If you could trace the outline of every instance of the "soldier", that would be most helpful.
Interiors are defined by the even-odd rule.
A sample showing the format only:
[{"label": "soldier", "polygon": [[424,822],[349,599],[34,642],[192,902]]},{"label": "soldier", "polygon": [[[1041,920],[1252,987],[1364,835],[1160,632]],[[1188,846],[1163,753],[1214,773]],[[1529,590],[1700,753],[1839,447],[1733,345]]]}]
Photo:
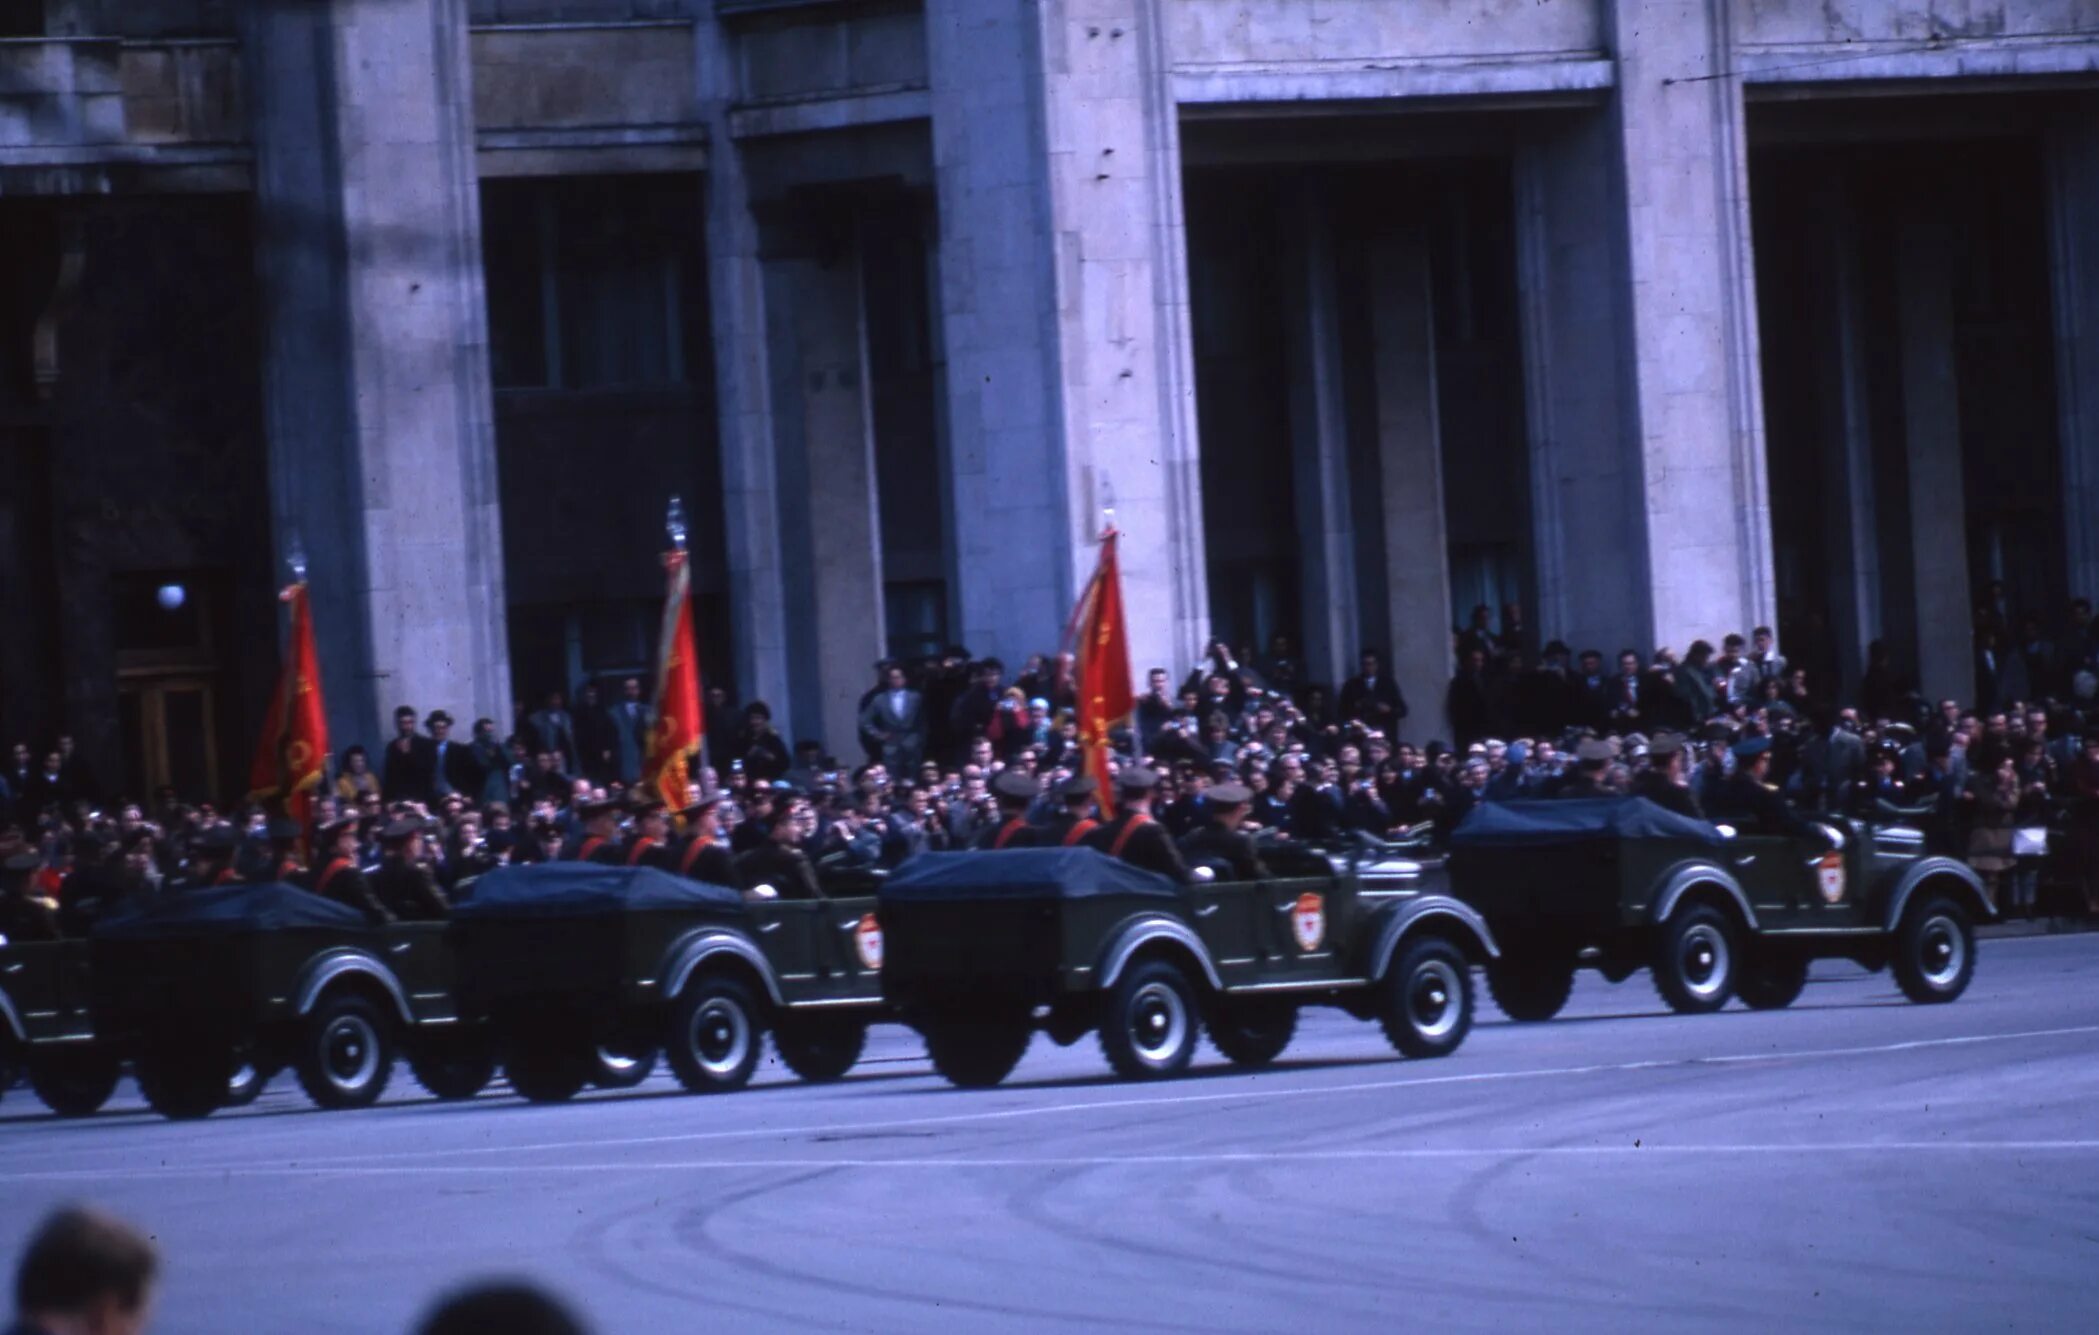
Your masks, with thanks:
[{"label": "soldier", "polygon": [[270,820],[266,831],[270,854],[269,880],[297,883],[308,869],[296,854],[296,845],[301,833],[301,826],[296,822],[282,818]]},{"label": "soldier", "polygon": [[1811,836],[1815,830],[1789,808],[1779,792],[1765,781],[1770,767],[1771,740],[1767,737],[1751,737],[1733,747],[1737,770],[1719,786],[1719,799],[1713,804],[1713,819],[1740,825],[1745,834]]},{"label": "soldier", "polygon": [[634,831],[621,850],[621,863],[627,867],[650,866],[669,871],[675,869],[674,853],[668,843],[669,829],[666,802],[648,786],[637,787],[629,796],[627,809],[634,821]]},{"label": "soldier", "polygon": [[797,796],[776,803],[776,814],[763,843],[738,857],[735,862],[736,883],[748,892],[770,886],[777,897],[789,899],[824,899],[813,866],[799,845],[809,808],[806,800]]},{"label": "soldier", "polygon": [[239,848],[240,842],[237,832],[229,825],[220,822],[205,829],[190,841],[187,872],[174,883],[174,888],[181,890],[200,889],[240,883],[242,879],[232,866],[232,861]]},{"label": "soldier", "polygon": [[1206,804],[1208,820],[1180,840],[1179,850],[1189,862],[1220,861],[1230,867],[1230,879],[1244,881],[1264,879],[1270,874],[1259,856],[1252,838],[1239,831],[1250,809],[1253,795],[1250,789],[1236,783],[1220,783],[1209,789]]},{"label": "soldier", "polygon": [[43,861],[35,852],[22,852],[8,858],[0,867],[0,937],[9,942],[57,940],[61,936],[55,902],[36,893],[33,880]]},{"label": "soldier", "polygon": [[1119,815],[1087,835],[1086,845],[1186,885],[1189,879],[1187,868],[1176,845],[1166,831],[1150,814],[1151,801],[1159,777],[1144,767],[1129,767],[1117,773],[1116,781]]},{"label": "soldier", "polygon": [[449,904],[423,864],[423,840],[427,827],[423,819],[411,816],[398,818],[381,831],[382,862],[370,879],[371,890],[395,917],[404,921],[439,920],[449,917]]},{"label": "soldier", "polygon": [[1881,802],[1900,809],[1912,803],[1911,789],[1901,776],[1902,747],[1893,741],[1883,741],[1876,746],[1867,765],[1865,774],[1854,783],[1846,797],[1846,809],[1851,816],[1868,819],[1883,818],[1878,808]]},{"label": "soldier", "polygon": [[578,809],[583,823],[583,833],[570,839],[563,849],[558,860],[596,863],[617,866],[620,862],[618,843],[618,804],[610,799],[599,798],[583,802]]},{"label": "soldier", "polygon": [[360,817],[344,814],[320,827],[316,850],[319,869],[297,881],[313,893],[359,911],[373,924],[381,925],[395,921],[394,916],[378,898],[358,864],[358,850]]},{"label": "soldier", "polygon": [[982,851],[1036,847],[1040,841],[1039,832],[1027,821],[1027,813],[1041,792],[1035,779],[1013,769],[1005,769],[995,777],[990,786],[999,810],[999,823],[978,830],[970,847]]},{"label": "soldier", "polygon": [[1563,799],[1606,798],[1617,796],[1603,784],[1603,777],[1618,753],[1615,742],[1603,738],[1586,737],[1576,747],[1576,764],[1574,772],[1556,784],[1552,796]]},{"label": "soldier", "polygon": [[734,858],[720,841],[718,805],[723,795],[717,790],[703,786],[694,802],[679,813],[693,830],[679,851],[674,869],[680,874],[696,880],[724,885],[736,885]]},{"label": "soldier", "polygon": [[1077,847],[1100,825],[1093,815],[1098,784],[1091,776],[1082,774],[1068,779],[1057,788],[1057,796],[1064,807],[1037,828],[1037,846],[1050,847]]},{"label": "soldier", "polygon": [[1675,813],[1695,819],[1705,819],[1702,810],[1688,783],[1686,742],[1680,735],[1658,731],[1649,746],[1651,768],[1637,776],[1633,784],[1633,795],[1644,798]]}]

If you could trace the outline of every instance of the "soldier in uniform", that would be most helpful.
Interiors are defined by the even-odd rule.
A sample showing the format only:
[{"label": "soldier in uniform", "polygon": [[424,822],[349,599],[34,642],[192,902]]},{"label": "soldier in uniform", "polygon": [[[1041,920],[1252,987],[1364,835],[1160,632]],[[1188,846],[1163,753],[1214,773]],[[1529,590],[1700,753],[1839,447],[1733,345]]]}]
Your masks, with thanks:
[{"label": "soldier in uniform", "polygon": [[221,823],[201,831],[189,844],[187,872],[173,883],[173,888],[180,890],[199,889],[239,883],[242,879],[231,864],[240,844],[239,836],[231,826]]},{"label": "soldier in uniform", "polygon": [[1658,732],[1649,745],[1650,768],[1634,778],[1632,795],[1644,798],[1675,813],[1695,819],[1704,819],[1703,812],[1688,782],[1686,742],[1684,738],[1674,733]]},{"label": "soldier in uniform", "polygon": [[1250,810],[1253,796],[1251,790],[1237,783],[1219,783],[1208,790],[1206,804],[1208,820],[1181,839],[1179,849],[1189,862],[1218,861],[1229,866],[1231,880],[1263,880],[1270,874],[1259,856],[1252,838],[1239,830]]},{"label": "soldier in uniform", "polygon": [[680,812],[692,831],[679,850],[673,870],[689,878],[721,885],[737,885],[734,859],[720,839],[718,806],[722,793],[704,786],[695,801]]},{"label": "soldier in uniform", "polygon": [[35,852],[22,852],[8,858],[0,867],[0,936],[10,942],[58,940],[61,936],[55,902],[37,895],[33,878],[42,865],[42,859]]},{"label": "soldier in uniform", "polygon": [[1765,782],[1770,766],[1771,740],[1767,737],[1752,737],[1737,744],[1733,749],[1736,771],[1720,784],[1712,818],[1734,824],[1745,834],[1812,836],[1814,829],[1790,809],[1777,789]]},{"label": "soldier in uniform", "polygon": [[676,869],[675,856],[669,842],[669,825],[665,801],[647,786],[639,786],[629,794],[627,809],[634,821],[633,833],[621,849],[621,863],[628,867],[649,866],[668,871]]},{"label": "soldier in uniform", "polygon": [[1882,801],[1893,807],[1906,807],[1912,803],[1911,789],[1901,775],[1902,747],[1893,741],[1882,741],[1873,751],[1862,775],[1845,796],[1847,812],[1855,817],[1870,819],[1883,818],[1878,808]]},{"label": "soldier in uniform", "polygon": [[397,918],[404,921],[442,920],[449,916],[449,903],[423,863],[423,839],[427,829],[423,819],[411,816],[398,818],[381,831],[382,859],[379,867],[370,878],[370,887],[382,904]]},{"label": "soldier in uniform", "polygon": [[320,827],[316,850],[320,868],[297,881],[311,892],[359,911],[373,924],[381,925],[395,921],[394,916],[378,898],[357,862],[360,818],[353,814],[337,817]]},{"label": "soldier in uniform", "polygon": [[1068,779],[1057,788],[1057,795],[1064,809],[1049,817],[1037,830],[1037,844],[1043,847],[1078,847],[1099,824],[1093,815],[1098,784],[1091,776],[1082,774]]},{"label": "soldier in uniform", "polygon": [[1579,741],[1576,750],[1576,765],[1574,771],[1556,784],[1552,796],[1563,799],[1608,798],[1617,796],[1604,785],[1603,778],[1617,754],[1617,745],[1605,738],[1589,737]]},{"label": "soldier in uniform", "polygon": [[1033,778],[1014,769],[1000,771],[990,785],[999,813],[999,822],[979,830],[972,841],[971,848],[984,851],[1037,847],[1041,835],[1027,820],[1028,811],[1040,794],[1039,786]]},{"label": "soldier in uniform", "polygon": [[297,855],[296,846],[302,830],[298,823],[284,818],[270,820],[266,832],[270,854],[269,880],[284,882],[297,883],[307,870]]},{"label": "soldier in uniform", "polygon": [[735,859],[735,883],[748,892],[769,886],[780,899],[824,899],[813,866],[800,846],[802,824],[809,811],[807,800],[797,796],[775,803],[775,815],[765,834],[764,842]]},{"label": "soldier in uniform", "polygon": [[558,860],[590,862],[614,866],[621,865],[618,838],[618,802],[601,798],[583,802],[578,810],[583,822],[583,834],[571,838],[564,846]]},{"label": "soldier in uniform", "polygon": [[1116,818],[1098,827],[1086,837],[1086,845],[1184,884],[1190,880],[1187,867],[1170,835],[1149,813],[1158,778],[1149,768],[1133,767],[1121,770],[1116,777],[1117,799],[1120,810]]}]

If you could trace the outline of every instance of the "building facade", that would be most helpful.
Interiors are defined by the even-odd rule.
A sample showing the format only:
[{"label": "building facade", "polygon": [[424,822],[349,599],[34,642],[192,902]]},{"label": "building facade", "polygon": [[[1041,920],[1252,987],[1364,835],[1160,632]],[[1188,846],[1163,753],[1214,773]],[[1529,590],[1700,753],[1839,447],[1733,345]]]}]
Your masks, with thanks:
[{"label": "building facade", "polygon": [[1009,657],[1054,648],[1107,508],[1116,514],[1137,664],[1185,669],[1213,633],[1239,646],[1289,634],[1315,679],[1346,676],[1359,645],[1388,645],[1421,738],[1436,734],[1453,628],[1478,604],[1522,606],[1528,633],[1615,653],[1774,624],[1798,661],[1843,687],[1879,638],[1938,696],[1970,693],[1977,603],[2057,617],[2071,595],[2099,593],[2099,0],[175,0],[0,0],[0,737],[66,733],[127,782],[232,790],[275,663],[275,591],[294,545],[310,562],[335,736],[375,742],[396,703],[506,720],[514,702],[647,665],[664,502],[679,492],[693,514],[705,668],[806,734],[845,748],[873,660],[956,642]]}]

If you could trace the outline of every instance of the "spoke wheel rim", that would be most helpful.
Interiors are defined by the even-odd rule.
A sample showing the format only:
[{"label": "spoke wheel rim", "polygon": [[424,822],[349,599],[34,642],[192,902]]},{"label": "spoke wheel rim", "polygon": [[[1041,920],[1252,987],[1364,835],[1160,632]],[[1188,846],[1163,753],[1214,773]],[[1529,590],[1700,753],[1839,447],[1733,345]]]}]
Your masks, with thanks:
[{"label": "spoke wheel rim", "polygon": [[751,1033],[749,1021],[742,1008],[724,997],[711,997],[694,1010],[689,1031],[690,1048],[699,1068],[712,1078],[724,1079],[734,1075],[742,1065],[750,1049]]},{"label": "spoke wheel rim", "polygon": [[1457,1027],[1460,1015],[1461,981],[1453,967],[1445,960],[1430,960],[1419,966],[1408,980],[1406,997],[1409,1022],[1420,1035],[1431,1040],[1445,1037]]},{"label": "spoke wheel rim", "polygon": [[1188,1007],[1178,990],[1163,982],[1153,981],[1143,985],[1133,994],[1128,1013],[1128,1028],[1134,1050],[1147,1064],[1158,1065],[1169,1063],[1186,1043],[1191,1022]]}]

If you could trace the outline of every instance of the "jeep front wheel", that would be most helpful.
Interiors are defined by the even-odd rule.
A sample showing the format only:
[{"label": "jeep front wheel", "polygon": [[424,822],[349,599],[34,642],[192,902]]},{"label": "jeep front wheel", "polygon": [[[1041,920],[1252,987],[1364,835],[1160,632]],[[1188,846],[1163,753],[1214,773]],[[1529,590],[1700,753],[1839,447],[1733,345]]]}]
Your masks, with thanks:
[{"label": "jeep front wheel", "polygon": [[1721,1009],[1734,993],[1736,952],[1733,925],[1718,909],[1705,905],[1693,905],[1674,913],[1660,931],[1652,967],[1655,986],[1662,999],[1677,1013],[1705,1013]]},{"label": "jeep front wheel", "polygon": [[1975,955],[1973,930],[1968,913],[1949,897],[1936,896],[1910,909],[1905,914],[1897,930],[1892,965],[1898,985],[1909,1000],[1922,1004],[1946,1003],[1960,997],[1973,977]]},{"label": "jeep front wheel", "polygon": [[1194,992],[1180,968],[1160,959],[1135,964],[1124,973],[1108,997],[1099,1032],[1104,1056],[1117,1074],[1127,1079],[1154,1078],[1179,1074],[1190,1065],[1197,1043],[1199,1014]]},{"label": "jeep front wheel", "polygon": [[1268,1065],[1281,1055],[1293,1038],[1298,1016],[1297,1007],[1283,1002],[1251,1003],[1227,1003],[1216,1005],[1207,1020],[1207,1029],[1212,1043],[1227,1060],[1241,1067],[1259,1067]]},{"label": "jeep front wheel", "polygon": [[759,1061],[764,1026],[750,992],[734,979],[723,977],[701,978],[686,987],[673,1006],[665,1051],[674,1074],[690,1093],[711,1093],[735,1091],[747,1085]]},{"label": "jeep front wheel", "polygon": [[301,1033],[295,1067],[300,1086],[317,1107],[334,1110],[368,1107],[379,1099],[390,1079],[395,1056],[388,1017],[363,996],[340,994],[324,999],[308,1018]]},{"label": "jeep front wheel", "polygon": [[1404,945],[1397,959],[1378,983],[1378,1017],[1385,1036],[1395,1049],[1411,1058],[1442,1057],[1458,1049],[1469,1031],[1475,1005],[1466,958],[1457,946],[1440,937],[1421,937]]}]

